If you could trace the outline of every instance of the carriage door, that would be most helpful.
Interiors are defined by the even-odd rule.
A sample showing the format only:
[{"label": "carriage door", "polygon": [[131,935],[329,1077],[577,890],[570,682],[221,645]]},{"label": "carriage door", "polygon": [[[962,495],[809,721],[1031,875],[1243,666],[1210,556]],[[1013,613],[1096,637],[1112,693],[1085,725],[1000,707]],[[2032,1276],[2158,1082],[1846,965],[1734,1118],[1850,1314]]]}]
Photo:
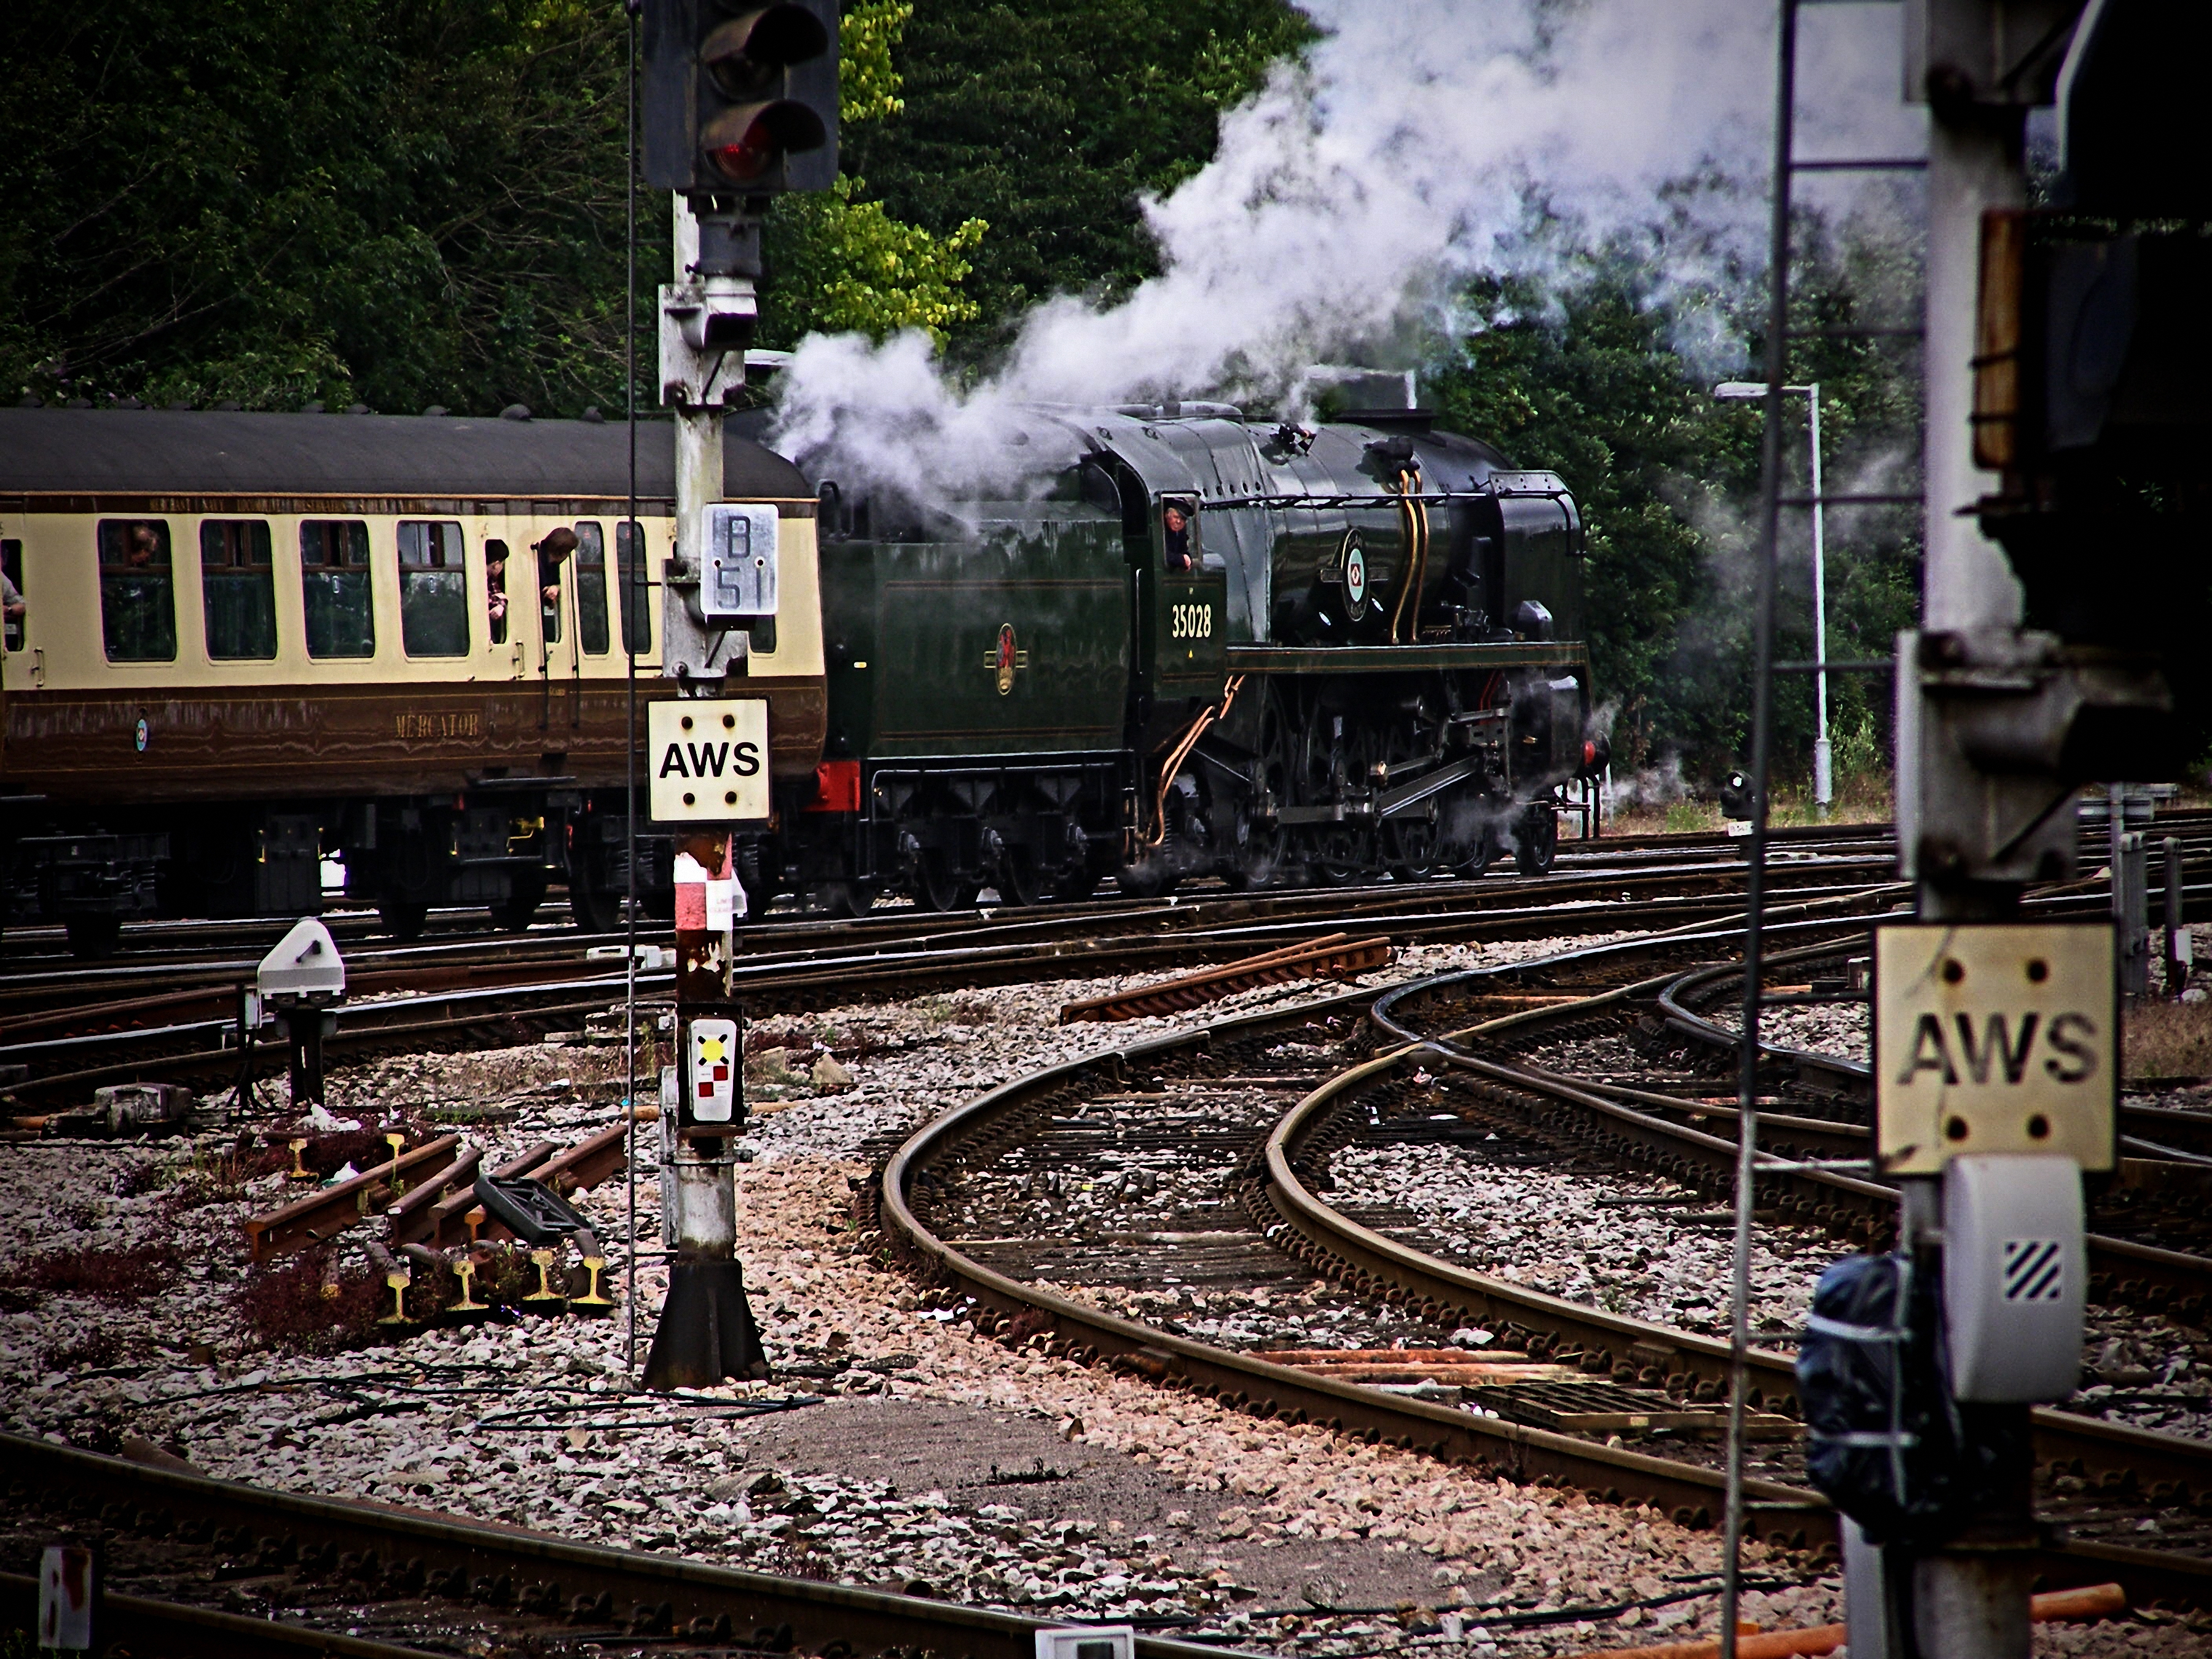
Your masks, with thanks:
[{"label": "carriage door", "polygon": [[529,550],[523,561],[530,585],[529,607],[538,618],[542,709],[541,725],[548,753],[564,753],[580,709],[578,676],[580,669],[576,609],[576,536],[571,526],[558,526]]},{"label": "carriage door", "polygon": [[1219,693],[1226,672],[1226,579],[1224,556],[1206,550],[1199,500],[1194,495],[1163,495],[1153,519],[1155,593],[1151,620],[1156,696],[1163,702],[1185,696],[1212,697]]}]

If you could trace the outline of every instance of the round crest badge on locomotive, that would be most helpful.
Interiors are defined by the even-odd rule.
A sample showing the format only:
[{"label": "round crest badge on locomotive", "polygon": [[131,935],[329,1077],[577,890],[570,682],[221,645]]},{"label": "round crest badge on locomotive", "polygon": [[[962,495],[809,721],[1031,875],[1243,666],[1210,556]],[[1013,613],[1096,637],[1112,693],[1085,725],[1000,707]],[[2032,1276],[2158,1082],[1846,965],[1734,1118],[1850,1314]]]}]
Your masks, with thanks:
[{"label": "round crest badge on locomotive", "polygon": [[1356,530],[1346,534],[1340,557],[1340,581],[1350,619],[1358,621],[1364,613],[1367,595],[1367,576],[1363,544]]},{"label": "round crest badge on locomotive", "polygon": [[999,632],[995,661],[997,690],[1002,696],[1010,693],[1014,683],[1017,659],[1015,635],[1012,624],[1003,623]]}]

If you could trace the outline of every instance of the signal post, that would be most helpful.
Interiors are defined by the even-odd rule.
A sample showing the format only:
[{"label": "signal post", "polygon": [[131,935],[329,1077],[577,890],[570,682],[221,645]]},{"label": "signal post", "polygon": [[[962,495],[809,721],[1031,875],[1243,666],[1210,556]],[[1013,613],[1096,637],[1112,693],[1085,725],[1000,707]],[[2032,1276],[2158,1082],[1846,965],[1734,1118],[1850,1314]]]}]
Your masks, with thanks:
[{"label": "signal post", "polygon": [[[2032,1559],[2042,1535],[2033,1511],[2030,1406],[2066,1398],[2078,1380],[2086,1277],[2082,1175],[2114,1167],[2121,1032],[2113,928],[2108,922],[2046,925],[2021,920],[2025,884],[2075,875],[2076,792],[2086,782],[2170,775],[2188,760],[2172,744],[2167,661],[2146,646],[2145,612],[2122,602],[2123,586],[2162,559],[2203,575],[2202,476],[2163,498],[2186,504],[2164,522],[2130,522],[2113,503],[2143,499],[2120,480],[2168,451],[2156,398],[2137,398],[2129,425],[2111,420],[2197,333],[2187,318],[2156,313],[2160,291],[2138,283],[2130,217],[2204,220],[2205,138],[2160,96],[2161,66],[2198,62],[2175,11],[2110,0],[1906,0],[1905,98],[1928,106],[1926,566],[1923,627],[1901,635],[1897,664],[1899,841],[1903,872],[1917,884],[1916,919],[1877,930],[1874,1006],[1877,1170],[1899,1180],[1901,1279],[1936,1292],[1896,1291],[1893,1328],[1851,1328],[1863,1352],[1934,1354],[1918,1385],[1892,1367],[1900,1401],[1886,1430],[1832,1443],[1888,1446],[1875,1501],[1831,1489],[1846,1516],[1882,1516],[1881,1537],[1846,1526],[1851,1653],[1888,1659],[2027,1659]],[[2023,150],[2028,109],[2056,103],[2063,155],[2057,215],[2027,212]],[[2187,180],[2191,199],[2146,200],[2144,180]],[[1904,1431],[1915,1417],[1943,1434]]]},{"label": "signal post", "polygon": [[745,665],[755,629],[773,629],[777,610],[779,520],[775,507],[723,501],[723,414],[726,392],[744,386],[743,358],[757,323],[761,219],[777,192],[830,187],[836,170],[838,0],[790,0],[764,6],[739,0],[646,0],[643,18],[643,175],[648,185],[673,192],[674,271],[660,292],[658,333],[661,398],[676,418],[677,545],[664,568],[663,674],[677,682],[678,697],[650,705],[645,762],[653,820],[683,828],[676,855],[677,1026],[674,1062],[662,1077],[661,1176],[665,1247],[672,1253],[668,1294],[644,1371],[647,1388],[694,1387],[768,1374],[736,1254],[735,1139],[744,1126],[742,1012],[731,997],[731,968],[746,898],[735,871],[732,828],[766,823],[772,811],[767,700],[744,695]]}]

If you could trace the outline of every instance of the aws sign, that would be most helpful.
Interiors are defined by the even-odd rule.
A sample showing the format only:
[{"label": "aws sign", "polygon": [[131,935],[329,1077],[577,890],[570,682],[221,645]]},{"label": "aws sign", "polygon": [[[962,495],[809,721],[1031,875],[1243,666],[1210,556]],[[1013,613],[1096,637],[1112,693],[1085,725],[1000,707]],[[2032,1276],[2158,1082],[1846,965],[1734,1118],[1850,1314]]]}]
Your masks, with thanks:
[{"label": "aws sign", "polygon": [[768,702],[757,699],[657,701],[648,705],[647,769],[652,818],[663,823],[725,823],[766,820],[770,815]]},{"label": "aws sign", "polygon": [[2113,1168],[2121,1038],[2112,929],[2108,923],[2082,924],[1892,924],[1876,929],[1874,960],[1874,1044],[1880,1167],[1891,1174],[1934,1174],[1959,1154],[2040,1153],[2069,1156],[2086,1170]]}]

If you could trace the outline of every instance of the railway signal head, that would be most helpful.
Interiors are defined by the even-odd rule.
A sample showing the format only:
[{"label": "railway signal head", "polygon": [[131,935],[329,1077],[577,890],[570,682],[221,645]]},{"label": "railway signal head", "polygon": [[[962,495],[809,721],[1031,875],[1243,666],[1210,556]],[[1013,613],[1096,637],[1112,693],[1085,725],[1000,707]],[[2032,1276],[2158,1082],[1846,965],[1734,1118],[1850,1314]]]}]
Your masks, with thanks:
[{"label": "railway signal head", "polygon": [[644,14],[644,177],[649,185],[699,197],[743,197],[830,187],[836,173],[838,0],[783,0],[765,6],[754,0],[647,0]]}]

